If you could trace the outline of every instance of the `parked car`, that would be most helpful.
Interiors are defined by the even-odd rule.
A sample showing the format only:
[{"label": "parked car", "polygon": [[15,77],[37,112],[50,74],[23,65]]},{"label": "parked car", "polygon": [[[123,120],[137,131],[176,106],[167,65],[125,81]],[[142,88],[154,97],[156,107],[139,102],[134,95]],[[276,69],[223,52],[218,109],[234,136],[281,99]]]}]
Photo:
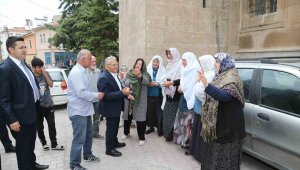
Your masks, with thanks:
[{"label": "parked car", "polygon": [[245,106],[244,111],[246,131],[247,135],[244,140],[243,147],[243,151],[279,169],[300,169],[300,134],[299,136],[300,127],[300,62],[293,63],[289,60],[285,61],[281,60],[276,62],[275,60],[266,59],[259,61],[236,61],[236,67],[244,85]]},{"label": "parked car", "polygon": [[69,71],[68,69],[54,68],[46,69],[47,73],[48,71],[53,81],[53,87],[49,89],[54,103],[54,105],[60,105],[65,104],[68,102],[67,97],[67,77],[69,73]]}]

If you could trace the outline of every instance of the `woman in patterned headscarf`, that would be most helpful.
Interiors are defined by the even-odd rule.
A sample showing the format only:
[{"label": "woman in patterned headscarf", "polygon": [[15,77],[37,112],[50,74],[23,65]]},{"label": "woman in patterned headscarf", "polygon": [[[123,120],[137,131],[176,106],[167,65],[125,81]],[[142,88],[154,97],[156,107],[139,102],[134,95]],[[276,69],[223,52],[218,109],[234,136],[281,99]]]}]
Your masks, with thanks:
[{"label": "woman in patterned headscarf", "polygon": [[166,71],[165,80],[163,84],[163,87],[165,87],[166,101],[164,106],[163,107],[163,134],[167,141],[172,141],[173,139],[173,130],[174,122],[176,114],[178,108],[178,104],[181,95],[177,90],[180,83],[181,67],[181,61],[179,51],[175,48],[171,48],[165,51],[168,59],[168,63],[166,67]]},{"label": "woman in patterned headscarf", "polygon": [[214,56],[216,60],[216,67],[217,73],[212,82],[213,83],[208,83],[204,73],[199,74],[199,78],[204,85],[205,85],[206,99],[201,111],[201,122],[202,124],[201,135],[204,141],[204,146],[203,159],[201,165],[201,169],[205,170],[210,169],[226,169],[235,170],[240,168],[242,153],[241,149],[242,143],[242,139],[245,135],[245,128],[243,111],[244,103],[243,85],[235,68],[234,59],[229,54],[223,53],[218,53]]}]

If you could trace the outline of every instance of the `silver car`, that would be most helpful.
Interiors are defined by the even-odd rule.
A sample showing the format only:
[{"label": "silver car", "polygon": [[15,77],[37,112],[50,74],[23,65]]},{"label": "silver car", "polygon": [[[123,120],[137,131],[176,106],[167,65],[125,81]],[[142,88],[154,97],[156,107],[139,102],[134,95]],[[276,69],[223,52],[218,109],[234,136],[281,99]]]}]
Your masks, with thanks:
[{"label": "silver car", "polygon": [[51,69],[46,69],[50,76],[53,81],[53,87],[49,89],[54,103],[54,105],[59,105],[66,104],[68,103],[67,96],[67,77],[69,73],[69,70],[65,69],[55,68],[49,68]]},{"label": "silver car", "polygon": [[246,129],[247,136],[244,140],[243,147],[243,151],[279,169],[291,169],[300,170],[300,70],[300,65],[288,63],[284,64],[278,64],[264,60],[265,62],[246,61],[236,62],[236,67],[241,78],[244,84],[244,91],[246,103],[244,109]]}]

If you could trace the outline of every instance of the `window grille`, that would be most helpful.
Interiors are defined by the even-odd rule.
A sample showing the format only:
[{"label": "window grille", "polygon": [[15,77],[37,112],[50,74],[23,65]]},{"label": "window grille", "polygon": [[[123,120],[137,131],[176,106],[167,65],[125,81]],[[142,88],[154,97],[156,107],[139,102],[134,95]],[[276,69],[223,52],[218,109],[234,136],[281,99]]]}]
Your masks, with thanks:
[{"label": "window grille", "polygon": [[277,11],[277,0],[249,0],[249,13],[250,17],[255,16],[263,15],[273,13]]}]

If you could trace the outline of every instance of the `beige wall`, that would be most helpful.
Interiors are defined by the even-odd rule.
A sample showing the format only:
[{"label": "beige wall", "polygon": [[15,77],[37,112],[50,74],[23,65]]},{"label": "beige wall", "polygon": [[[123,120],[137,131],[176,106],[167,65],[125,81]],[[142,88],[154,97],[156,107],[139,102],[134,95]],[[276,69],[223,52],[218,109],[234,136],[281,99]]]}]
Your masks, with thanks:
[{"label": "beige wall", "polygon": [[145,56],[145,43],[146,45],[145,38],[145,0],[122,0],[118,3],[120,3],[119,28],[119,48],[120,64],[125,64],[126,66],[131,68],[136,58]]},{"label": "beige wall", "polygon": [[238,52],[239,56],[244,57],[265,57],[288,56],[300,56],[300,15],[299,11],[300,5],[300,0],[277,0],[277,12],[270,14],[250,17],[248,11],[248,0],[242,0],[241,11],[242,18],[240,34],[239,33],[240,48]]},{"label": "beige wall", "polygon": [[220,0],[213,0],[207,1],[207,8],[202,8],[202,1],[196,0],[183,1],[181,0],[122,0],[120,3],[120,16],[119,20],[120,28],[120,63],[128,65],[130,62],[130,68],[137,55],[146,59],[147,64],[151,57],[157,54],[165,57],[165,49],[172,47],[178,48],[181,54],[188,51],[194,52],[198,56],[206,54],[213,54],[217,52],[216,33],[216,20],[218,19],[220,27],[220,43],[222,51],[233,53],[238,50],[238,35],[240,0],[225,0],[223,5]]}]

